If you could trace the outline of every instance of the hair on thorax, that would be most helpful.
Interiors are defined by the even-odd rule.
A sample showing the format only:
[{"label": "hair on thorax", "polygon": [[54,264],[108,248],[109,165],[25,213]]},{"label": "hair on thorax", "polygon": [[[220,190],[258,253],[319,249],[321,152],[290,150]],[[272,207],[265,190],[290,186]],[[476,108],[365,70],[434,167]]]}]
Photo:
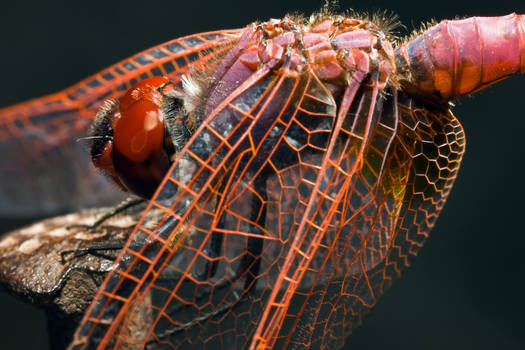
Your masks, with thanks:
[{"label": "hair on thorax", "polygon": [[[284,17],[289,19],[307,30],[326,20],[339,21],[346,19],[356,19],[370,24],[366,28],[372,31],[379,31],[395,48],[401,42],[395,30],[402,26],[397,15],[389,11],[362,12],[351,9],[340,11],[338,0],[326,0],[320,10],[308,16],[298,12],[289,13]],[[210,92],[210,87],[215,86],[217,82],[211,73],[216,70],[227,53],[227,49],[233,47],[233,42],[230,47],[225,47],[222,52],[214,54],[210,60],[202,64],[193,67],[182,79],[183,98],[186,111],[194,115],[193,121],[198,124],[203,115],[206,104],[207,96]],[[395,83],[395,79],[390,82]]]}]

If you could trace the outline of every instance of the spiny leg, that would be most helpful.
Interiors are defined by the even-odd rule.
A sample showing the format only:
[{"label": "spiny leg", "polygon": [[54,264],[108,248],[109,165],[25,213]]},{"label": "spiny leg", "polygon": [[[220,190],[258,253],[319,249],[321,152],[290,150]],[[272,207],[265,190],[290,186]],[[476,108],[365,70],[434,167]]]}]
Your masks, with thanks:
[{"label": "spiny leg", "polygon": [[[245,294],[249,292],[255,287],[257,278],[260,271],[260,257],[262,252],[264,241],[263,239],[256,237],[248,237],[246,247],[246,253],[243,257],[237,273],[239,278],[242,274],[246,274],[246,278],[244,284],[244,288]],[[266,223],[267,197],[267,183],[268,173],[264,169],[254,180],[253,185],[258,192],[259,196],[253,196],[251,205],[252,207],[250,220],[256,224],[253,227],[260,231],[259,227],[264,228]],[[256,210],[258,205],[262,205],[261,211]],[[263,235],[264,231],[259,233]]]},{"label": "spiny leg", "polygon": [[104,222],[109,219],[123,212],[128,209],[144,203],[147,199],[130,197],[125,200],[109,210],[91,224],[76,224],[68,226],[67,229],[80,228],[86,229],[88,230],[92,230],[100,226]]}]

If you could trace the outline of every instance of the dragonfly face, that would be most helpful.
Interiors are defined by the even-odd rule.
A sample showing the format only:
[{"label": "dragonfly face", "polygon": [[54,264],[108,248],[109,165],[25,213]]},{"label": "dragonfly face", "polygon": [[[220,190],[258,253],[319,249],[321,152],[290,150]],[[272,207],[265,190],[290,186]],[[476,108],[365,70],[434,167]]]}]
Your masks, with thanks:
[{"label": "dragonfly face", "polygon": [[[370,252],[369,256],[363,260],[362,261],[362,266],[356,266],[353,268],[348,269],[350,270],[349,274],[353,276],[365,271],[369,271],[370,269],[374,267],[374,252]],[[401,108],[402,110],[403,106],[406,108],[405,111],[408,115],[413,110],[412,107],[410,99],[408,100],[401,99],[399,104],[397,105],[402,107]],[[213,264],[209,265],[211,266],[209,270],[208,271],[208,276],[205,276],[201,273],[196,273],[191,276],[197,276],[197,278],[200,282],[205,281],[210,278],[209,277],[209,271],[213,270]],[[270,189],[265,191],[268,197],[264,198],[263,196],[262,200],[265,201],[269,201],[273,198],[272,196],[275,191]],[[252,254],[256,253],[257,246],[258,245],[253,242],[257,240],[252,240],[251,244],[255,244],[255,248],[250,248],[249,252]],[[405,122],[405,127],[408,129],[406,130],[410,129],[411,124],[410,123],[410,116]],[[426,117],[422,115],[415,113],[412,117],[419,119],[423,119]],[[290,137],[290,141],[293,146],[294,142],[298,140],[297,136],[294,135],[294,137]],[[207,256],[212,256],[207,254],[217,254],[215,253],[209,253],[213,251],[213,249],[212,249],[208,250],[202,250],[203,254],[205,251]],[[268,184],[269,183],[271,184],[273,180],[272,180],[270,176],[269,179],[264,181]],[[396,176],[400,176],[397,174],[390,174],[392,179],[396,179]],[[216,193],[221,193],[225,194],[227,192],[223,189]],[[251,269],[251,267],[247,269],[245,270],[251,272],[255,271]],[[387,105],[386,103],[385,108],[392,108],[394,107]],[[214,317],[218,315],[210,315],[209,312],[207,315],[210,317]],[[435,132],[439,133],[439,129],[434,129],[433,132]],[[426,124],[432,124],[432,122],[427,120]],[[312,94],[313,96],[317,96],[319,95],[318,91],[316,94]],[[431,119],[428,120],[432,120],[432,115],[429,116],[428,115],[426,116]],[[268,221],[268,219],[261,219],[261,221],[265,221],[264,222]],[[183,212],[187,212],[187,208],[184,208]],[[221,229],[225,229],[219,225],[218,228]],[[436,117],[442,117],[441,115],[437,114]],[[381,253],[376,251],[375,253],[380,255]],[[398,168],[402,169],[402,165],[397,167]],[[250,245],[249,240],[246,244],[246,245]],[[219,247],[218,249],[221,250],[224,248]],[[457,134],[460,135],[460,133],[458,130]],[[256,238],[263,239],[260,237],[254,237]],[[251,266],[250,263],[246,263],[249,265],[247,266]],[[443,129],[446,125],[442,125]],[[186,244],[188,242],[182,242],[182,243]],[[419,106],[423,109],[424,109],[423,106]],[[254,185],[254,188],[261,188],[259,187],[255,187]],[[462,144],[458,144],[459,147]],[[255,273],[253,274],[257,275],[256,271]],[[217,210],[216,208],[212,210]],[[261,226],[265,226],[263,225],[259,224]],[[453,123],[453,119],[451,119],[452,121]],[[434,126],[435,128],[438,126]],[[439,154],[439,150],[435,150],[438,151]],[[255,222],[258,222],[255,220],[254,218]],[[265,245],[263,245],[264,249]],[[284,170],[284,167],[283,169],[280,170]],[[217,250],[217,249],[216,247],[215,250]],[[185,230],[184,226],[183,227]]]},{"label": "dragonfly face", "polygon": [[[170,166],[176,149],[181,149],[189,136],[189,132],[184,121],[185,111],[180,96],[166,77],[152,77],[138,83],[127,91],[118,103],[114,101],[107,101],[99,111],[88,133],[88,138],[92,141],[90,151],[94,165],[100,169],[120,187],[124,190],[147,199],[151,198],[154,192],[164,177]],[[169,130],[173,130],[171,137]]]}]

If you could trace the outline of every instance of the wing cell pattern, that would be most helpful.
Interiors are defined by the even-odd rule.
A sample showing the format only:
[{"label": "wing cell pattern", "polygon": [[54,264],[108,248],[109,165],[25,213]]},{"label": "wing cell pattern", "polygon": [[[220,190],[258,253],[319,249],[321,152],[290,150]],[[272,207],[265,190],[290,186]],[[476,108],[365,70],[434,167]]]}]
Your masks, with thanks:
[{"label": "wing cell pattern", "polygon": [[[433,111],[400,92],[398,104],[398,122],[396,134],[385,160],[385,165],[376,189],[370,188],[366,167],[356,176],[354,189],[347,197],[346,208],[341,204],[343,220],[339,222],[338,236],[323,243],[331,249],[311,272],[314,283],[309,282],[295,293],[275,346],[277,348],[341,348],[346,338],[376,303],[379,298],[410,263],[423,245],[441,210],[452,187],[460,165],[465,145],[464,132],[460,124],[450,111]],[[365,202],[369,203],[364,210],[356,211]],[[378,159],[372,151],[371,164]]]},{"label": "wing cell pattern", "polygon": [[127,89],[141,80],[154,75],[168,75],[178,84],[183,74],[210,62],[213,57],[223,54],[238,40],[238,30],[203,33],[181,38],[156,46],[112,66],[58,93],[0,109],[0,177],[6,181],[0,181],[0,213],[7,215],[28,215],[39,212],[50,213],[90,205],[107,205],[119,194],[95,170],[83,145],[76,140],[85,135],[87,128],[93,120],[100,105],[107,99],[118,99]]},{"label": "wing cell pattern", "polygon": [[[117,286],[107,284],[102,302],[93,307],[89,321],[97,325],[89,337],[89,343],[98,344],[97,329],[103,334],[108,326],[104,314],[111,305],[123,297],[119,294],[123,279],[133,279],[141,295],[126,297],[134,303],[144,304],[144,296],[154,299],[151,308],[155,322],[150,337],[159,344],[165,341],[182,346],[210,342],[202,334],[213,334],[228,346],[238,347],[248,342],[269,295],[268,287],[278,274],[294,223],[305,210],[299,202],[310,195],[311,186],[300,173],[308,172],[317,177],[315,165],[323,159],[335,115],[335,107],[328,91],[313,75],[305,73],[300,76],[279,76],[267,70],[256,73],[241,87],[239,96],[231,97],[208,118],[197,137],[185,149],[176,163],[171,176],[157,197],[168,199],[155,201],[153,205],[166,211],[167,215],[159,225],[159,232],[151,232],[142,227],[136,232],[149,242],[140,252],[129,251],[131,266],[120,266],[116,273]],[[171,288],[161,287],[166,275],[171,275]],[[188,337],[188,329],[199,330],[199,337]],[[309,134],[315,134],[315,144],[309,141]],[[175,201],[171,193],[176,189]],[[154,245],[161,250],[151,250]],[[153,259],[143,260],[147,255]],[[137,276],[137,270],[144,273]]]},{"label": "wing cell pattern", "polygon": [[[142,346],[151,347],[245,348],[251,343],[264,311],[268,306],[307,211],[307,203],[314,198],[314,183],[335,198],[333,206],[325,205],[317,198],[314,223],[323,234],[317,244],[312,235],[306,235],[296,251],[299,256],[312,255],[295,289],[282,319],[275,327],[274,348],[338,348],[415,255],[424,242],[453,184],[464,148],[464,135],[460,124],[450,112],[433,112],[403,94],[373,99],[374,89],[360,88],[348,110],[333,152],[334,167],[322,167],[335,124],[336,104],[315,76],[282,77],[266,72],[253,79],[245,90],[218,109],[183,153],[153,205],[167,214],[154,231],[140,226],[133,240],[147,243],[140,250],[127,248],[125,255],[84,325],[85,337],[79,348]],[[356,135],[364,133],[359,117],[371,120],[365,146]],[[289,290],[289,286],[278,288],[280,298]],[[125,331],[136,327],[144,332]],[[299,263],[295,263],[290,270],[297,271]]]},{"label": "wing cell pattern", "polygon": [[[386,61],[349,72],[344,90],[331,89],[308,66],[302,71],[291,53],[281,66],[265,64],[241,79],[220,98],[211,93],[212,106],[196,132],[178,156],[119,258],[115,270],[111,272],[77,330],[71,349],[136,348],[258,348],[341,348],[345,339],[418,252],[442,208],[454,181],[464,149],[464,135],[460,124],[449,111],[424,105],[385,83]],[[257,30],[255,26],[240,39],[238,53],[249,44]],[[236,72],[235,53],[219,68]],[[154,228],[143,223],[160,211],[163,215]],[[292,30],[290,38],[301,37]],[[287,64],[296,64],[296,69],[288,69]]]}]

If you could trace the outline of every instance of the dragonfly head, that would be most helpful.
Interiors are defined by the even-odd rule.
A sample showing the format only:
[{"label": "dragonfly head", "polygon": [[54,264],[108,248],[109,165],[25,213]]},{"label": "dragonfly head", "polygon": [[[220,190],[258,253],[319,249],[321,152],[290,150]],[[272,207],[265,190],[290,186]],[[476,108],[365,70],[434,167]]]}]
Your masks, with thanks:
[{"label": "dragonfly head", "polygon": [[[172,141],[174,135],[169,124],[179,124],[184,126],[181,115],[185,115],[182,98],[172,83],[165,77],[156,76],[143,80],[132,87],[121,97],[120,102],[114,101],[108,101],[101,107],[89,132],[89,139],[91,139],[91,155],[93,163],[115,182],[122,190],[131,192],[143,198],[151,198],[173,161],[173,157],[180,146]],[[175,133],[178,143],[182,142],[179,134]],[[183,140],[190,135],[183,133]]]}]

